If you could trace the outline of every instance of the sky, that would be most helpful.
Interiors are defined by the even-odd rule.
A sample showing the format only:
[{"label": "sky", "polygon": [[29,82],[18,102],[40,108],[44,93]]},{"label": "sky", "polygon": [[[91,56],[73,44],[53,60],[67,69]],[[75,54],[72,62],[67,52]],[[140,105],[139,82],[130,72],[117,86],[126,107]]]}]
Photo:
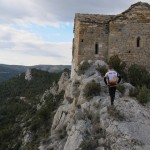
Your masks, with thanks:
[{"label": "sky", "polygon": [[[73,29],[75,13],[101,14],[118,14],[124,11],[130,7],[130,5],[135,4],[139,0],[0,0],[0,64],[28,65],[26,66],[42,64],[53,65],[71,65],[72,59],[72,49]],[[149,3],[150,5],[150,0],[140,0],[140,1]]]}]

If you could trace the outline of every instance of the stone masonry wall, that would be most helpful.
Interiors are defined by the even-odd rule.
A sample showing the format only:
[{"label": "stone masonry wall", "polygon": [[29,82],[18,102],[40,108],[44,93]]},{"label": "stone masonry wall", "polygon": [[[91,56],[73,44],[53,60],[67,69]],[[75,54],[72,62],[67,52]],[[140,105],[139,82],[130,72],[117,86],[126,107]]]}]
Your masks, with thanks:
[{"label": "stone masonry wall", "polygon": [[[108,15],[83,14],[76,14],[75,19],[74,31],[73,52],[73,60],[74,68],[77,69],[79,64],[82,60],[96,60],[100,59],[105,61],[109,59],[112,55],[117,54],[122,60],[126,62],[129,67],[132,64],[137,64],[142,65],[146,67],[150,70],[150,5],[147,3],[138,2],[130,7],[129,9],[124,12],[116,16]],[[95,49],[96,43],[98,46],[98,52],[99,53],[95,54]]]},{"label": "stone masonry wall", "polygon": [[[79,47],[78,52],[79,50],[78,57],[79,63],[83,60],[98,60],[96,59],[106,60],[107,55],[108,37],[108,30],[106,25],[102,24],[98,25],[100,24],[83,23],[82,22],[80,26],[79,37],[79,44],[78,42]],[[98,46],[98,54],[95,54],[95,47],[96,43]]]},{"label": "stone masonry wall", "polygon": [[74,34],[73,47],[73,65],[74,63],[76,67],[78,63],[78,57],[80,56],[78,56],[79,42],[79,30],[80,22],[76,20],[75,21],[75,25],[74,30],[75,30]]},{"label": "stone masonry wall", "polygon": [[[109,20],[114,16],[98,15],[80,14],[76,14],[75,20],[74,31],[75,31],[74,34],[73,53],[73,63],[75,64],[75,68],[77,68],[78,64],[83,60],[96,60],[100,59],[105,61],[107,60],[108,52],[108,43],[109,25]],[[95,47],[97,43],[98,48],[98,52],[99,53],[95,54]]]},{"label": "stone masonry wall", "polygon": [[[136,6],[129,11],[124,14],[122,14],[115,19],[110,22],[110,26],[109,31],[110,31],[109,36],[109,57],[115,54],[119,55],[119,57],[129,65],[136,63],[137,64],[142,65],[150,69],[150,10],[148,7],[140,6]],[[138,36],[140,39],[139,44],[139,48],[137,45],[138,40],[137,42]]]}]

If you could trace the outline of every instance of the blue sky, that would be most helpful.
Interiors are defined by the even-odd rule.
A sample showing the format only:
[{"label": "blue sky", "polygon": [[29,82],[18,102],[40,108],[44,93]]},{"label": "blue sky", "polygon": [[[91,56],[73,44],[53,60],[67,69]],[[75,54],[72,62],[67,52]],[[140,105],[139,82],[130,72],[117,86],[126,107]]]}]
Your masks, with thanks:
[{"label": "blue sky", "polygon": [[[0,63],[3,64],[31,65],[43,64],[62,65],[70,65],[72,58],[72,49],[73,29],[74,19],[75,13],[80,13],[111,14],[118,14],[127,9],[134,3],[138,2],[138,0],[76,0],[1,0],[0,5]],[[142,0],[140,1],[147,2],[150,4],[150,0]]]},{"label": "blue sky", "polygon": [[42,26],[41,26],[37,24],[33,23],[29,26],[23,26],[13,25],[12,27],[18,30],[24,30],[29,31],[35,33],[36,33],[37,36],[48,42],[71,42],[73,37],[73,23],[67,24],[68,25],[64,24],[61,24],[57,27],[48,25]]}]

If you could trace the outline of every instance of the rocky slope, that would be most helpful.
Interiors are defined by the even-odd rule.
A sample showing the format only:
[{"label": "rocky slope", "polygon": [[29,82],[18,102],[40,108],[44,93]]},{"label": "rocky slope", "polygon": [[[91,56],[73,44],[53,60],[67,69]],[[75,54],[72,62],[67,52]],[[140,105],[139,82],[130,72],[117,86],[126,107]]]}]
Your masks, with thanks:
[{"label": "rocky slope", "polygon": [[[150,150],[150,109],[149,105],[145,106],[138,103],[136,99],[129,97],[129,89],[133,87],[128,83],[120,83],[125,86],[126,90],[124,96],[118,91],[116,92],[115,107],[110,107],[110,102],[108,94],[108,90],[104,83],[103,78],[97,74],[96,70],[97,64],[103,65],[105,63],[101,61],[98,61],[94,63],[91,62],[91,66],[83,75],[79,75],[74,71],[71,79],[67,79],[64,75],[59,82],[58,88],[55,87],[51,89],[52,94],[56,94],[58,89],[65,89],[64,99],[62,103],[57,110],[54,117],[51,129],[51,133],[47,140],[39,145],[39,150]],[[85,87],[88,83],[93,82],[93,80],[101,85],[101,89],[100,93],[95,96],[85,97],[84,92]]]},{"label": "rocky slope", "polygon": [[[37,150],[40,143],[39,141],[42,141],[47,138],[47,136],[51,128],[52,120],[53,120],[54,112],[59,106],[63,99],[64,93],[62,89],[64,85],[61,88],[61,83],[59,80],[60,79],[62,72],[58,73],[50,73],[46,71],[43,71],[35,69],[31,69],[27,74],[23,73],[20,75],[11,79],[0,84],[0,150]],[[59,91],[57,82],[59,81],[60,87]],[[62,82],[65,82],[65,78],[63,78]],[[53,91],[52,89],[49,88],[53,86]],[[63,76],[66,73],[63,73],[62,78]]]}]

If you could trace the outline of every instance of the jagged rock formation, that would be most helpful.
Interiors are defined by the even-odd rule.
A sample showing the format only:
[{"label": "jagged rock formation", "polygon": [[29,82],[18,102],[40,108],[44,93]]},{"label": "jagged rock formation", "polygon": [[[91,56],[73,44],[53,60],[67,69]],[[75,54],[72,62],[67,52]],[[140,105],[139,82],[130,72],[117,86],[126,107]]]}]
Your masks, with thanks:
[{"label": "jagged rock formation", "polygon": [[32,79],[31,70],[29,69],[27,69],[25,75],[25,80],[31,81],[30,80]]},{"label": "jagged rock formation", "polygon": [[[43,94],[40,99],[39,104],[38,102],[36,106],[35,104],[35,107],[38,112],[44,108],[45,107],[47,107],[47,103],[49,103],[46,101],[57,101],[57,96],[61,94],[61,92],[63,92],[66,87],[67,84],[70,76],[69,75],[68,73],[64,72],[63,72],[60,78],[58,83],[54,82],[53,81],[53,85],[49,88],[51,89],[47,89]],[[24,129],[23,127],[22,144],[20,148],[22,150],[30,149],[29,146],[34,140],[34,137],[36,133],[31,130],[30,127],[26,127],[25,124],[26,123],[23,123]],[[41,143],[46,139],[42,137],[41,137],[37,137],[42,141],[40,141]],[[47,100],[47,99],[50,95],[54,95],[52,97]],[[58,106],[61,101],[59,98]],[[56,106],[52,106],[50,107],[54,107],[58,108]],[[34,118],[30,118],[31,121]],[[49,119],[51,120],[50,114],[49,116],[50,117]],[[43,125],[45,123],[44,121]],[[51,126],[51,124],[48,125]],[[51,104],[53,104],[52,102]]]},{"label": "jagged rock formation", "polygon": [[[121,95],[118,91],[116,93],[115,106],[114,108],[110,107],[110,102],[108,94],[108,89],[104,84],[103,77],[97,75],[96,68],[98,63],[103,64],[105,63],[101,61],[97,61],[86,71],[84,75],[78,75],[75,71],[72,78],[67,81],[66,77],[61,79],[60,83],[65,83],[65,88],[61,85],[65,90],[64,100],[56,112],[54,117],[52,126],[51,130],[51,134],[45,143],[40,145],[39,150],[46,150],[50,149],[57,150],[117,150],[150,150],[150,113],[149,106],[143,106],[136,101],[136,99],[130,98],[128,94],[129,90],[132,86],[128,83],[124,83],[126,89],[125,96]],[[93,81],[93,80],[101,85],[101,91],[99,95],[88,98],[85,97],[84,93],[84,89],[87,84]]]}]

